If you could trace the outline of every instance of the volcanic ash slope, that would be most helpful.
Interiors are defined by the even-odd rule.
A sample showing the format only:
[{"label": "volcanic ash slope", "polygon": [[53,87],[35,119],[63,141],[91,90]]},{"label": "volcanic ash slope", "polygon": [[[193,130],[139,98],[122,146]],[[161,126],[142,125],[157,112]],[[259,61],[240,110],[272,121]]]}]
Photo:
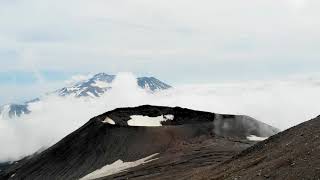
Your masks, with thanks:
[{"label": "volcanic ash slope", "polygon": [[72,133],[50,148],[40,153],[23,159],[11,165],[0,172],[0,179],[81,179],[93,179],[97,178],[106,179],[160,179],[184,177],[188,175],[188,170],[220,164],[245,149],[255,144],[257,140],[274,135],[279,130],[247,116],[227,115],[198,111],[176,107],[163,107],[146,105],[132,108],[122,108],[113,110],[93,118],[79,129]]}]

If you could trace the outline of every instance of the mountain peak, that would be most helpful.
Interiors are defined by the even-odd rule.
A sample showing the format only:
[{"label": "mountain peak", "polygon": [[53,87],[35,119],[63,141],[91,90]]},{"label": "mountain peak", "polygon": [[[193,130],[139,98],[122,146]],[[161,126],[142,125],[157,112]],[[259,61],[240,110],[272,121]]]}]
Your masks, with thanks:
[{"label": "mountain peak", "polygon": [[[79,82],[72,86],[63,88],[57,91],[59,96],[69,96],[69,95],[77,97],[99,97],[107,91],[111,89],[112,87],[111,83],[113,82],[116,77],[116,75],[112,75],[104,73],[99,73],[94,75],[90,78],[84,81]],[[154,77],[138,77],[137,79],[137,83],[139,87],[150,91],[156,91],[163,90],[171,88],[171,86],[159,80]]]},{"label": "mountain peak", "polygon": [[111,75],[104,73],[97,73],[99,74],[95,74],[91,79],[90,77],[91,80],[95,79],[96,80],[101,80],[110,81],[112,78],[112,81],[115,77],[115,75]]},{"label": "mountain peak", "polygon": [[[95,98],[99,97],[112,88],[112,83],[115,79],[117,75],[112,75],[102,72],[97,74],[96,74],[87,79],[76,82],[69,86],[60,89],[54,92],[56,94],[63,97],[67,96],[71,96],[79,98],[82,97],[88,97]],[[24,114],[30,113],[30,110],[28,108],[28,104],[38,101],[41,101],[41,99],[37,98],[30,101],[28,101],[23,104],[10,104],[6,106],[0,106],[0,116],[12,118],[13,117],[18,117]],[[159,80],[154,77],[137,77],[137,85],[141,88],[145,89],[150,92],[154,92],[171,88],[171,86]]]},{"label": "mountain peak", "polygon": [[163,82],[162,82],[154,77],[141,77],[137,78],[137,81],[138,85],[144,89],[149,89],[147,90],[155,91],[167,89],[171,88],[171,86]]}]

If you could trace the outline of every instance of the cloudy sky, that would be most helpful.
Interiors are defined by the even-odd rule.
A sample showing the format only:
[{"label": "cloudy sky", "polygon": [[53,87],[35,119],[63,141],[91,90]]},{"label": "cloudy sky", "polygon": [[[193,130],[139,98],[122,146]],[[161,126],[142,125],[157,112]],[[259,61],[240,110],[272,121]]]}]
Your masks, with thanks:
[{"label": "cloudy sky", "polygon": [[238,0],[160,0],[70,0],[66,1],[60,0],[51,1],[47,0],[0,0],[0,104],[16,101],[20,101],[61,86],[71,75],[101,72],[111,73],[124,72],[132,72],[138,75],[153,75],[171,84],[188,83],[197,83],[233,80],[261,80],[301,74],[317,73],[320,66],[319,56],[320,38],[320,4],[319,0],[270,0],[266,1]]}]

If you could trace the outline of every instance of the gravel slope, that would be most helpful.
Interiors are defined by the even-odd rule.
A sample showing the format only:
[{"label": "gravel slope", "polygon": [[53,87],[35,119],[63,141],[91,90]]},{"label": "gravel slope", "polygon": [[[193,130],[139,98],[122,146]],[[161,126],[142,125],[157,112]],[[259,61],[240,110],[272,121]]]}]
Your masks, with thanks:
[{"label": "gravel slope", "polygon": [[311,179],[309,180],[320,179],[320,116],[316,118],[289,129],[274,136],[247,149],[237,156],[218,166],[209,166],[205,168],[199,168],[191,172],[184,177],[194,179],[211,179],[220,180],[224,179],[237,180],[248,180],[271,179],[282,180],[286,179],[291,180]]}]

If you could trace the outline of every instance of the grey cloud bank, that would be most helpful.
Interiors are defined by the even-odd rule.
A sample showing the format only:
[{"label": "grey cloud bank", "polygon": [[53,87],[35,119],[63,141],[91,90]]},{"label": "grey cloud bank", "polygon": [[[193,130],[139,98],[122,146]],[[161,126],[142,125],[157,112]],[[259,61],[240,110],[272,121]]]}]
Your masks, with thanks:
[{"label": "grey cloud bank", "polygon": [[[316,70],[311,67],[318,64],[318,48],[320,44],[320,23],[316,20],[319,15],[318,8],[320,4],[317,0],[288,0],[252,1],[248,0],[240,1],[230,0],[224,1],[210,0],[190,1],[170,0],[158,1],[136,0],[105,1],[93,0],[89,2],[84,0],[56,1],[42,1],[32,0],[28,1],[0,1],[0,49],[6,49],[16,55],[3,55],[3,59],[0,63],[2,70],[32,70],[36,69],[47,70],[71,71],[75,68],[81,71],[101,71],[106,68],[111,72],[126,71],[148,73],[152,72],[164,76],[162,71],[169,67],[173,72],[184,74],[182,66],[189,68],[202,63],[201,68],[209,75],[214,75],[205,66],[215,67],[222,63],[234,68],[241,64],[248,65],[258,69],[255,73],[259,75],[259,70],[272,71],[269,69],[279,66],[287,73],[298,71],[301,65],[306,68],[300,71]],[[291,69],[286,68],[292,61],[295,68]],[[267,66],[262,68],[257,68],[261,62]],[[197,72],[190,72],[193,76]],[[202,73],[202,78],[207,78]],[[7,63],[13,60],[15,63]]]}]

